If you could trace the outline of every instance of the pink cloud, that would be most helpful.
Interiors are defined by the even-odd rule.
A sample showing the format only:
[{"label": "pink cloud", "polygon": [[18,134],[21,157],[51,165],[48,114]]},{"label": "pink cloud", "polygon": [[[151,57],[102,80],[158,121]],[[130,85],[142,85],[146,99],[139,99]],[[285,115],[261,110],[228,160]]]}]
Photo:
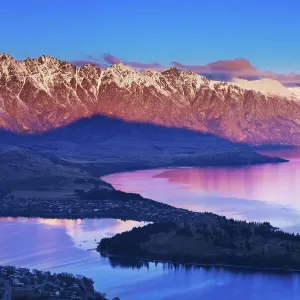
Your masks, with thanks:
[{"label": "pink cloud", "polygon": [[98,67],[102,69],[104,69],[108,67],[108,65],[104,64],[103,64],[89,60],[74,60],[69,62],[73,64],[77,67],[79,67],[89,64],[94,64]]},{"label": "pink cloud", "polygon": [[103,57],[104,61],[109,64],[116,64],[114,63],[122,62],[127,65],[132,67],[135,68],[143,70],[154,69],[161,69],[162,67],[162,65],[156,62],[150,63],[144,63],[132,61],[128,61],[122,60],[110,54],[105,54]]},{"label": "pink cloud", "polygon": [[115,64],[120,62],[122,61],[118,58],[110,54],[104,54],[103,58],[106,63],[111,64]]},{"label": "pink cloud", "polygon": [[219,70],[231,72],[232,71],[245,71],[256,70],[256,69],[250,62],[243,58],[237,58],[239,59],[227,60],[221,60],[211,63],[210,63],[206,66],[213,70]]},{"label": "pink cloud", "polygon": [[[277,80],[286,85],[300,85],[300,74],[295,73],[281,74],[270,71],[262,71],[258,69],[245,58],[235,58],[237,59],[225,60],[220,60],[203,65],[189,65],[174,61],[170,63],[170,65],[186,71],[190,70],[201,75],[218,80],[230,81],[233,77],[242,77],[251,80],[262,78],[269,78]],[[121,62],[139,70],[152,70],[150,69],[160,70],[164,69],[163,65],[156,62],[149,63],[145,63],[134,61],[129,61],[123,60],[111,54],[107,53],[99,58],[90,55],[86,56],[86,59],[71,61],[77,66],[81,66],[93,62],[102,69],[106,69],[109,65]]]},{"label": "pink cloud", "polygon": [[267,72],[264,77],[268,78],[266,77],[272,78],[279,81],[285,85],[299,85],[300,83],[300,74],[294,73],[282,74],[278,74],[270,72]]},{"label": "pink cloud", "polygon": [[181,69],[187,69],[197,73],[206,72],[224,72],[233,74],[236,73],[241,74],[239,73],[256,74],[257,70],[250,62],[243,58],[237,58],[239,59],[227,60],[221,60],[207,64],[208,65],[185,65],[178,62],[171,62],[171,65]]},{"label": "pink cloud", "polygon": [[127,62],[127,64],[128,64],[132,67],[140,69],[161,69],[162,67],[163,66],[156,62],[151,63],[147,63],[133,62]]},{"label": "pink cloud", "polygon": [[221,60],[204,65],[188,65],[182,64],[178,62],[172,62],[171,65],[180,69],[185,70],[190,70],[196,73],[201,74],[205,76],[218,76],[222,78],[231,79],[234,77],[242,77],[250,79],[268,78],[273,79],[279,81],[285,85],[296,85],[300,83],[300,74],[293,73],[287,74],[281,74],[269,71],[263,71],[259,70],[247,60],[243,58],[236,58],[238,59],[226,60]]}]

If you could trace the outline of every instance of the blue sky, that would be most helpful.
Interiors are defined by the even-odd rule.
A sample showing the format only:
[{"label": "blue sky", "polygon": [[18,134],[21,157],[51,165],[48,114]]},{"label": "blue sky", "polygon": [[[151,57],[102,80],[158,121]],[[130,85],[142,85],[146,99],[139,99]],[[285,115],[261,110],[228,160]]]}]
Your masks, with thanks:
[{"label": "blue sky", "polygon": [[1,31],[0,52],[8,53],[18,59],[29,57],[36,57],[44,54],[67,60],[83,59],[89,55],[100,57],[106,52],[125,60],[149,63],[155,61],[165,65],[175,61],[185,64],[205,64],[222,59],[245,58],[261,70],[271,70],[277,72],[300,72],[300,41],[299,37],[300,21],[300,0],[272,0],[231,0],[225,1],[217,0],[151,0],[105,0],[65,1],[1,0],[0,25]]}]

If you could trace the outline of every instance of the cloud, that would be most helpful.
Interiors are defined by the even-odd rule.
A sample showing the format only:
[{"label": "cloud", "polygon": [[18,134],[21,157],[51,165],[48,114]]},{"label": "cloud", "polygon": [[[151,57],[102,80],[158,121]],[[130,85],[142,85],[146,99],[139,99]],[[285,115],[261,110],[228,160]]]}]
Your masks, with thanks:
[{"label": "cloud", "polygon": [[126,61],[116,57],[110,54],[105,54],[103,57],[104,61],[109,64],[114,64],[120,62],[122,62],[127,65],[137,69],[144,70],[155,69],[157,70],[162,68],[162,65],[156,62],[150,63],[144,63],[132,61]]},{"label": "cloud", "polygon": [[[258,69],[245,58],[235,58],[237,59],[224,60],[220,60],[203,65],[189,65],[174,61],[170,63],[170,65],[185,71],[189,70],[207,77],[214,80],[230,81],[234,78],[244,78],[250,80],[254,80],[268,78],[276,80],[287,86],[293,86],[300,85],[300,74],[294,73],[281,74],[270,71],[262,71]],[[90,55],[85,56],[85,58],[81,60],[75,60],[71,62],[79,67],[89,63],[94,63],[102,69],[104,69],[113,64],[121,62],[131,67],[141,71],[150,70],[162,70],[166,67],[156,62],[148,63],[133,61],[127,61],[119,58],[111,54],[107,53],[102,56],[98,57]]]},{"label": "cloud", "polygon": [[77,67],[81,67],[88,64],[94,64],[98,67],[102,69],[106,68],[109,66],[105,64],[104,64],[89,60],[74,60],[69,62],[73,64]]},{"label": "cloud", "polygon": [[133,62],[127,62],[127,64],[128,64],[132,67],[140,69],[155,69],[157,70],[162,68],[162,64],[161,66],[160,64],[156,62],[150,63]]},{"label": "cloud", "polygon": [[238,59],[226,60],[221,60],[204,65],[188,65],[182,64],[178,62],[171,62],[172,66],[179,68],[183,70],[190,70],[201,75],[212,78],[216,80],[225,80],[229,81],[233,78],[241,77],[250,80],[254,80],[258,79],[267,78],[273,79],[279,81],[283,84],[288,86],[292,86],[300,84],[300,74],[294,73],[285,74],[281,74],[269,71],[263,71],[259,70],[247,60],[244,58],[236,58]]},{"label": "cloud", "polygon": [[156,62],[150,63],[145,63],[133,61],[129,61],[123,60],[108,53],[105,54],[99,58],[96,57],[91,55],[86,55],[84,59],[70,61],[78,67],[91,63],[95,63],[95,64],[103,69],[106,68],[111,65],[114,64],[121,62],[133,68],[141,70],[141,71],[154,69],[157,70],[163,69],[162,65]]},{"label": "cloud", "polygon": [[214,77],[230,78],[243,76],[247,77],[252,76],[259,76],[258,71],[250,62],[243,58],[236,58],[238,59],[226,60],[221,60],[204,65],[185,65],[178,62],[171,62],[172,66],[185,70],[190,70],[196,73],[206,76],[210,77],[210,76]]},{"label": "cloud", "polygon": [[240,71],[255,71],[256,69],[250,62],[243,58],[237,58],[239,59],[227,60],[221,60],[211,63],[207,65],[210,69],[215,70],[219,70],[231,72]]},{"label": "cloud", "polygon": [[122,61],[118,58],[110,54],[104,54],[103,58],[106,63],[111,64],[115,64],[120,62]]},{"label": "cloud", "polygon": [[231,73],[238,72],[246,71],[251,72],[256,71],[256,69],[250,62],[243,58],[237,58],[239,59],[227,60],[221,60],[207,64],[208,65],[185,65],[178,62],[171,62],[171,65],[180,68],[188,69],[195,72],[233,72]]},{"label": "cloud", "polygon": [[294,73],[285,74],[281,74],[271,73],[271,78],[272,78],[281,82],[282,83],[287,86],[299,86],[300,84],[300,74]]},{"label": "cloud", "polygon": [[91,61],[83,60],[74,60],[69,62],[75,65],[75,66],[80,67],[87,64],[91,63]]}]

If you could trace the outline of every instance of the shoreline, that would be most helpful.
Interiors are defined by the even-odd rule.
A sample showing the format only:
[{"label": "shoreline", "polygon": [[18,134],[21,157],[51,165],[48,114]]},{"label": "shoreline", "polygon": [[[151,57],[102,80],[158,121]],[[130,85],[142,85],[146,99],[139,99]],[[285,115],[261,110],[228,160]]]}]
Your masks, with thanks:
[{"label": "shoreline", "polygon": [[[76,197],[67,199],[19,198],[3,198],[0,202],[0,217],[12,217],[62,219],[91,219],[110,218],[124,220],[132,220],[142,222],[162,222],[176,219],[183,220],[198,218],[205,220],[210,219],[221,219],[222,217],[212,213],[205,213],[195,212],[185,209],[179,208],[160,202],[142,197],[137,194],[130,194],[122,192],[116,192],[118,199],[103,199],[99,200],[87,199],[83,199]],[[114,190],[111,195],[114,196]]]},{"label": "shoreline", "polygon": [[273,164],[288,163],[290,160],[279,157],[273,156],[269,156],[259,153],[255,151],[258,155],[266,157],[266,160],[260,161],[243,161],[225,162],[216,160],[215,162],[209,161],[201,161],[202,157],[192,159],[192,162],[188,162],[189,159],[183,159],[179,162],[164,163],[153,165],[149,162],[150,163],[145,162],[137,164],[129,162],[123,163],[118,163],[104,167],[101,163],[84,163],[86,169],[90,174],[91,176],[99,178],[103,180],[102,177],[108,176],[110,175],[123,173],[139,171],[156,170],[162,169],[183,168],[199,168],[197,167],[206,168],[231,168],[248,167],[256,165]]},{"label": "shoreline", "polygon": [[17,267],[9,265],[6,266],[0,265],[0,282],[2,286],[0,290],[8,296],[2,299],[8,299],[15,298],[14,294],[18,294],[22,299],[74,299],[83,300],[87,299],[104,300],[108,300],[103,292],[96,291],[94,287],[94,280],[82,275],[76,275],[72,273],[62,273],[64,272],[57,273],[39,270],[31,268]]},{"label": "shoreline", "polygon": [[[25,218],[38,218],[61,219],[94,219],[109,218],[125,220],[132,220],[144,222],[160,222],[170,218],[168,217],[157,218],[149,217],[149,212],[147,217],[136,210],[134,211],[128,211],[128,205],[122,206],[123,198],[119,201],[113,200],[106,202],[107,207],[97,208],[107,200],[91,201],[85,198],[85,201],[92,202],[92,209],[81,212],[78,211],[74,212],[72,206],[70,210],[59,210],[58,207],[62,208],[67,205],[78,206],[82,205],[82,201],[74,195],[70,195],[69,199],[56,198],[50,199],[43,197],[16,197],[9,199],[1,199],[4,201],[10,202],[5,210],[0,208],[0,217]],[[221,164],[219,160],[212,164],[210,160],[191,165],[174,162],[170,165],[152,166],[150,161],[148,166],[142,165],[129,166],[131,163],[112,164],[108,163],[108,167],[113,165],[114,169],[108,170],[104,167],[102,172],[107,174],[92,178],[92,182],[95,187],[99,186],[98,180],[113,188],[115,192],[119,191],[112,187],[110,183],[106,182],[103,178],[110,175],[139,171],[156,170],[178,168],[217,167],[231,168],[248,167],[255,165],[273,164],[277,163],[290,162],[288,160],[277,157],[272,157],[267,155],[259,154],[260,157],[265,157],[268,162],[260,161],[244,163],[246,162],[239,162],[233,165]],[[182,208],[171,206],[166,203],[141,197],[145,204],[144,210],[149,210],[148,204],[152,202],[158,209],[171,210],[173,215],[177,213],[187,213],[194,216],[210,213],[206,212],[200,212],[192,211]],[[52,206],[54,200],[56,208],[47,211],[47,207]],[[119,207],[116,209],[108,209],[106,208],[115,206],[115,203]],[[27,207],[20,208],[23,205],[22,201],[27,202]],[[41,206],[45,205],[43,209],[36,209],[36,206]],[[11,202],[18,202],[17,200],[21,200],[20,205]],[[84,163],[88,169],[89,163]],[[220,217],[224,217],[212,213],[211,214]],[[129,194],[128,193],[120,191],[125,194]],[[126,207],[127,211],[123,212]]]},{"label": "shoreline", "polygon": [[256,267],[252,266],[244,266],[225,264],[217,264],[193,263],[184,262],[172,261],[158,260],[140,257],[136,257],[124,256],[107,253],[100,251],[96,250],[101,256],[111,258],[118,257],[116,258],[131,259],[155,263],[168,264],[175,264],[185,266],[195,266],[212,268],[241,269],[256,271],[263,271],[279,273],[279,272],[283,273],[300,273],[300,269],[293,269],[273,268],[269,267],[269,268]]},{"label": "shoreline", "polygon": [[[108,218],[126,220],[132,220],[144,222],[160,222],[165,220],[165,218],[160,218],[130,217],[130,213],[127,212],[118,214],[117,211],[108,212],[104,210],[102,211],[92,211],[89,213],[84,214],[80,213],[54,213],[41,212],[38,214],[22,213],[18,212],[5,214],[7,213],[0,212],[0,217],[23,218],[29,219],[32,218],[66,219],[95,219]],[[300,270],[296,270],[277,268],[261,268],[257,267],[222,264],[218,264],[192,263],[171,261],[157,260],[140,257],[136,257],[116,256],[119,257],[128,258],[152,262],[165,263],[205,267],[216,268],[229,268],[250,270],[280,272],[300,272]],[[249,163],[238,163],[240,164],[226,166],[226,164],[205,164],[189,166],[190,165],[169,165],[165,167],[155,167],[149,166],[149,168],[141,168],[143,169],[136,168],[131,171],[134,171],[156,169],[188,168],[203,167],[227,167],[225,168],[243,167],[255,165],[279,163],[284,162],[288,162],[288,160],[280,159],[274,156],[274,161]],[[190,211],[180,208],[173,207],[165,203],[161,203],[154,200],[149,200],[159,205],[165,205],[170,207],[165,210],[172,209],[172,213],[178,214],[184,211],[187,213],[186,217],[197,216],[201,215],[204,213]],[[111,172],[106,175],[99,176],[102,181],[103,177],[118,173],[125,173],[129,170],[123,171]],[[145,210],[147,203],[142,207]],[[118,163],[114,166],[118,169]],[[146,200],[150,201],[144,197],[142,201]],[[62,200],[60,204],[64,204]],[[169,215],[167,219],[171,219]],[[156,210],[160,213],[159,209]],[[216,214],[212,214],[212,216]]]}]

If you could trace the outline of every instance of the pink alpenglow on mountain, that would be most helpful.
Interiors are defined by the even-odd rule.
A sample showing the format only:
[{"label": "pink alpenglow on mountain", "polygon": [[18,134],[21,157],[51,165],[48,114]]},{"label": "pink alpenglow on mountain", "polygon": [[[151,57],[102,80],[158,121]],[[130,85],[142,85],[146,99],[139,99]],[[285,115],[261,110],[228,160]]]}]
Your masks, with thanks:
[{"label": "pink alpenglow on mountain", "polygon": [[186,128],[209,133],[235,141],[253,144],[300,144],[300,90],[296,87],[287,88],[274,79],[264,79],[252,81],[241,79],[234,79],[230,82],[212,81],[191,71],[185,72],[175,68],[170,68],[164,71],[138,71],[120,61],[103,70],[93,63],[77,67],[73,64],[47,56],[42,56],[35,59],[28,58],[23,61],[18,61],[3,53],[0,57],[0,128],[17,131],[32,129],[44,131],[63,126],[84,117],[100,114],[127,120],[157,124],[165,126]]}]

